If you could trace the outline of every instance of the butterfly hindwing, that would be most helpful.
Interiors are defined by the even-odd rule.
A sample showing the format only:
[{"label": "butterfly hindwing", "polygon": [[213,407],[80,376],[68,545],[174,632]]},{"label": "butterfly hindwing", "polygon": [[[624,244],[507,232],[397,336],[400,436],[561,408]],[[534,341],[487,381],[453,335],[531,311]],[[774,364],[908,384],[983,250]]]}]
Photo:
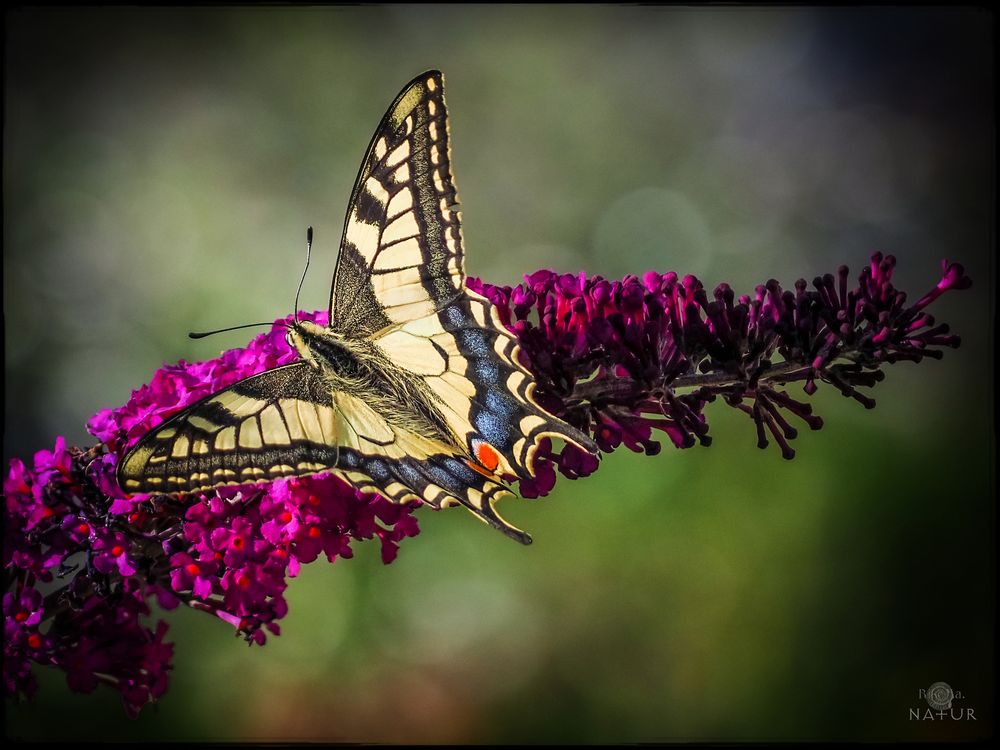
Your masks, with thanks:
[{"label": "butterfly hindwing", "polygon": [[[513,494],[498,477],[478,466],[460,451],[397,426],[392,428],[395,438],[391,446],[372,446],[348,437],[341,448],[338,472],[359,489],[379,492],[394,502],[401,503],[419,500],[437,508],[459,505],[465,506],[482,520],[522,543],[530,543],[530,536],[505,521],[494,510],[494,503],[504,496]],[[368,423],[368,415],[358,422],[357,415],[365,412],[365,406],[354,397],[338,394],[336,398],[349,433]]]},{"label": "butterfly hindwing", "polygon": [[375,340],[389,358],[403,368],[419,374],[440,405],[442,413],[471,456],[487,468],[501,475],[511,475],[524,479],[534,476],[534,458],[539,440],[547,436],[569,441],[590,452],[596,451],[596,446],[590,438],[541,409],[532,398],[534,382],[519,363],[517,343],[501,324],[489,302],[474,293],[465,292],[436,313],[397,327]]}]

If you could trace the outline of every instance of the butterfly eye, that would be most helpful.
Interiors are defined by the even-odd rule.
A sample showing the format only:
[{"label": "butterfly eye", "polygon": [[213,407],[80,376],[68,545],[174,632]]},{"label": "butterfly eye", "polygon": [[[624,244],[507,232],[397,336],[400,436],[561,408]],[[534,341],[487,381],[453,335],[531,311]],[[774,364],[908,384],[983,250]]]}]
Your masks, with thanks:
[{"label": "butterfly eye", "polygon": [[294,348],[294,344],[293,333],[292,329],[289,328],[286,332],[286,337],[285,335],[286,342],[290,347]]}]

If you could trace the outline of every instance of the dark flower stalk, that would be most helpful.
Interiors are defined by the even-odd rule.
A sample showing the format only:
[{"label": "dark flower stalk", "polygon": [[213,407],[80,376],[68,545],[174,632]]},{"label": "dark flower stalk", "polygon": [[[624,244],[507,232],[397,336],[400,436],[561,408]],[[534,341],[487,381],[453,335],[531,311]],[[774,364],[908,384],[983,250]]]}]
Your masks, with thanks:
[{"label": "dark flower stalk", "polygon": [[[14,458],[4,483],[5,511],[4,679],[7,696],[32,695],[36,688],[32,665],[50,665],[65,671],[71,690],[89,692],[102,682],[119,690],[130,716],[166,692],[173,646],[163,641],[167,624],[145,625],[151,598],[168,610],[183,604],[223,619],[250,643],[264,644],[288,609],[282,594],[303,563],[352,557],[352,541],[379,538],[384,563],[393,562],[401,539],[419,533],[413,506],[395,506],[380,496],[361,493],[336,476],[319,475],[189,495],[182,500],[161,495],[124,496],[113,478],[117,461],[142,435],[182,408],[241,379],[296,359],[284,336],[286,318],[248,344],[207,362],[166,365],[122,407],[100,411],[87,425],[100,442],[87,450],[68,448],[60,436],[53,451],[39,450],[30,466]],[[807,397],[824,381],[871,409],[875,402],[862,392],[884,379],[882,365],[941,356],[940,347],[957,347],[960,340],[923,310],[943,292],[971,285],[960,264],[947,264],[936,287],[911,306],[890,281],[895,259],[876,254],[850,289],[847,267],[784,291],[774,279],[739,297],[724,283],[709,294],[695,277],[653,273],[613,281],[538,270],[517,287],[498,287],[470,278],[467,286],[488,298],[520,343],[522,361],[537,380],[536,397],[545,408],[592,435],[605,453],[622,446],[653,456],[661,449],[652,432],[659,429],[678,449],[711,442],[704,406],[718,398],[752,418],[760,448],[776,441],[784,457],[792,458],[797,421],[817,430],[823,424],[807,404],[783,390],[798,383]],[[569,445],[557,452],[545,443],[534,482],[520,482],[523,497],[540,497],[553,489],[557,470],[572,480],[595,472],[598,459]],[[326,324],[326,313],[299,313],[299,318]]]}]

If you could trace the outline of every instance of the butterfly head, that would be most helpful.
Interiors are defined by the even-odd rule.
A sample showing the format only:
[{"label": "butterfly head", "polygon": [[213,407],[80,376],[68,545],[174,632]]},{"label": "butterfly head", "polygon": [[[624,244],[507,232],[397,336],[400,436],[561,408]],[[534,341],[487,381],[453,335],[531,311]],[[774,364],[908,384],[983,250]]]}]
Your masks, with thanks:
[{"label": "butterfly head", "polygon": [[316,355],[317,350],[329,345],[339,337],[327,328],[318,325],[309,321],[296,321],[288,326],[286,333],[286,341],[293,349],[297,351],[302,359],[316,367],[320,366]]},{"label": "butterfly head", "polygon": [[328,376],[336,379],[338,375],[356,374],[358,360],[364,352],[358,350],[358,346],[330,328],[318,325],[310,321],[298,321],[289,325],[286,334],[286,340],[291,347],[298,352],[301,359],[313,367],[323,371]]}]

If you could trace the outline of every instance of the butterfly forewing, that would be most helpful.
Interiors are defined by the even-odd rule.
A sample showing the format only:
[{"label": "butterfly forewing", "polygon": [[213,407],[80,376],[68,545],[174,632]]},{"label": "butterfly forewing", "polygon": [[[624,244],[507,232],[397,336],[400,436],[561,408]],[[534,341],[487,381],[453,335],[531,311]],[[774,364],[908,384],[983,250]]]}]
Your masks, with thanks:
[{"label": "butterfly forewing", "polygon": [[443,75],[433,70],[415,79],[403,90],[383,118],[371,142],[354,187],[346,221],[331,298],[331,327],[345,335],[367,335],[435,312],[464,288],[463,250],[457,194],[451,173],[448,123],[443,91]]},{"label": "butterfly forewing", "polygon": [[296,363],[252,376],[202,400],[173,416],[137,443],[118,466],[119,484],[128,492],[181,492],[201,490],[220,485],[266,481],[282,476],[310,474],[337,465],[339,418],[332,394],[315,371],[305,363]]}]

